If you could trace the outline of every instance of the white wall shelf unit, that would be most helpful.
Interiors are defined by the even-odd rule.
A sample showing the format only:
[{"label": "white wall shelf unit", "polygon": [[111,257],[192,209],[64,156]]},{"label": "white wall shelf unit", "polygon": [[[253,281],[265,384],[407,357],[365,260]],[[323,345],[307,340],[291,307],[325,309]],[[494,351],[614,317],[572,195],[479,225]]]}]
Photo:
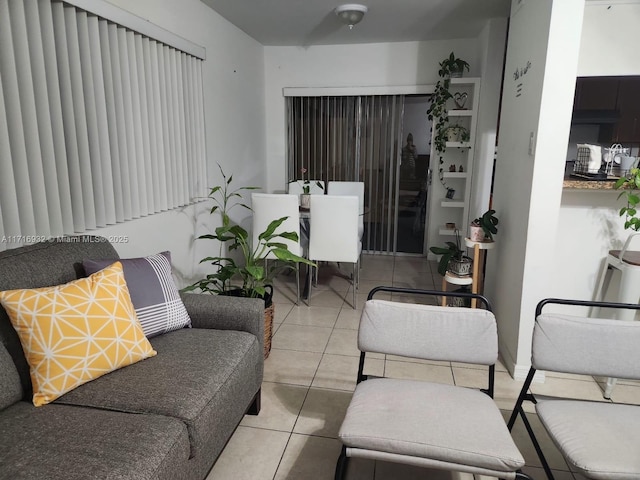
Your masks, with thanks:
[{"label": "white wall shelf unit", "polygon": [[445,178],[465,178],[465,180],[468,176],[468,172],[443,172],[444,179]]},{"label": "white wall shelf unit", "polygon": [[[431,154],[431,167],[433,171],[429,204],[427,251],[429,247],[441,245],[456,233],[454,228],[444,228],[448,224],[455,224],[455,228],[459,230],[461,239],[468,235],[471,186],[473,178],[476,135],[480,86],[480,79],[475,77],[467,78],[451,78],[450,91],[452,95],[456,93],[467,94],[466,109],[456,109],[453,99],[448,99],[448,125],[459,125],[465,127],[469,133],[469,140],[464,142],[446,142],[446,148],[442,155],[432,149]],[[447,198],[447,188],[455,190],[452,198]],[[446,186],[441,183],[439,171],[442,167],[442,179]],[[429,257],[436,258],[433,254],[429,253]],[[443,163],[438,163],[441,155]],[[459,171],[462,166],[463,172]]]}]

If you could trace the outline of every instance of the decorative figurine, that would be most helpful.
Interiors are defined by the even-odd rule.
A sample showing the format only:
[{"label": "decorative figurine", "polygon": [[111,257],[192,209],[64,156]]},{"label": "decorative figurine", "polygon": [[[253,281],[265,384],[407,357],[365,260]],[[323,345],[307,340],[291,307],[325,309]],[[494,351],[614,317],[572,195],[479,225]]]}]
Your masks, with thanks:
[{"label": "decorative figurine", "polygon": [[449,172],[456,172],[456,168],[455,164],[451,164],[449,168]]},{"label": "decorative figurine", "polygon": [[462,165],[461,164],[458,170],[460,172],[464,172],[464,169]]}]

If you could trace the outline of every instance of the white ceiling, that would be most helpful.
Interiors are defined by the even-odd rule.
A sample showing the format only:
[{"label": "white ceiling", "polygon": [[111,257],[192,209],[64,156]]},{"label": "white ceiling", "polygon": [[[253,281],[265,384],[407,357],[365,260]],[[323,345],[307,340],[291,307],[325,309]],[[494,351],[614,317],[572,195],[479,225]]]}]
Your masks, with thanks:
[{"label": "white ceiling", "polygon": [[[200,0],[262,44],[272,46],[299,46],[413,41],[477,37],[487,19],[497,17],[508,18],[511,0],[360,0],[343,2],[335,0]],[[333,12],[334,8],[343,3],[361,3],[370,8],[363,20],[351,30],[339,20]]]}]

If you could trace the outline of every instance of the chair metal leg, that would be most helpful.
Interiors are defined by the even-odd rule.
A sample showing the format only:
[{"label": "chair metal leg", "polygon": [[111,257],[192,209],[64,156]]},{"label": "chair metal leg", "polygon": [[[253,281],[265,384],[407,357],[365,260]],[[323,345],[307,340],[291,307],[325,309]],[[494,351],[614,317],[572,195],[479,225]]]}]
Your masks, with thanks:
[{"label": "chair metal leg", "polygon": [[356,290],[357,286],[358,264],[354,262],[353,267],[353,277],[352,281],[353,297],[353,307],[355,311],[357,308],[357,297]]},{"label": "chair metal leg", "polygon": [[336,464],[335,474],[334,479],[337,480],[343,480],[346,470],[349,459],[346,454],[346,448],[347,447],[343,446],[339,457]]},{"label": "chair metal leg", "polygon": [[296,301],[296,305],[300,305],[300,263],[296,264],[296,296],[297,294]]},{"label": "chair metal leg", "polygon": [[516,474],[516,479],[520,479],[533,480],[533,478],[527,474],[520,471],[517,471]]},{"label": "chair metal leg", "polygon": [[312,288],[313,272],[314,268],[310,266],[309,265],[308,272],[308,285],[307,302],[307,306],[310,306],[310,302],[312,294]]},{"label": "chair metal leg", "polygon": [[607,379],[603,396],[605,399],[610,400],[612,391],[615,386],[617,382],[617,380],[618,379],[609,377]]}]

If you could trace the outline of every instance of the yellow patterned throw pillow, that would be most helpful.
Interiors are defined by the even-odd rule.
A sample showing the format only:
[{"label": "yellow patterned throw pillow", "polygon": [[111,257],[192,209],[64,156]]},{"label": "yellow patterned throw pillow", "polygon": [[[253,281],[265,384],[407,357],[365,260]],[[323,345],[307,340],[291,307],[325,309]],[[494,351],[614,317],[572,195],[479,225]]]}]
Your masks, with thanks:
[{"label": "yellow patterned throw pillow", "polygon": [[12,290],[0,292],[0,300],[19,336],[29,366],[33,390],[33,402],[36,407],[49,403],[72,389],[117,369],[157,355],[142,330],[131,301],[120,262],[92,275],[63,285],[33,289]]}]

